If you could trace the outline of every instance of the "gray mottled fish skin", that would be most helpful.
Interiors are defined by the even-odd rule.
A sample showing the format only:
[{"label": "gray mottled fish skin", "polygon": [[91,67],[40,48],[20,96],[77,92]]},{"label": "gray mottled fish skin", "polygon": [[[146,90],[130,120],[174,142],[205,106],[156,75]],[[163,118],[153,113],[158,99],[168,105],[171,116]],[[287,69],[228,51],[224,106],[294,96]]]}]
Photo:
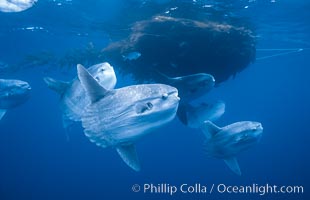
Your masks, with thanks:
[{"label": "gray mottled fish skin", "polygon": [[209,74],[203,73],[197,73],[199,74],[195,74],[179,77],[170,78],[164,75],[167,79],[167,83],[177,88],[179,92],[179,95],[181,99],[181,104],[185,104],[205,95],[213,88],[215,84],[215,80],[213,76]]},{"label": "gray mottled fish skin", "polygon": [[[83,88],[78,78],[73,79],[70,83],[63,82],[58,86],[53,84],[53,80],[49,78],[44,78],[45,81],[51,89],[58,91],[61,95],[60,107],[63,112],[63,117],[65,129],[68,125],[67,124],[69,120],[74,121],[81,121],[80,116],[82,112],[84,112],[85,107],[91,102],[86,96],[85,90]],[[98,83],[108,89],[113,89],[115,86],[117,81],[115,73],[113,67],[109,63],[105,62],[103,63],[97,64],[88,68],[88,70],[93,77],[95,78]]]},{"label": "gray mottled fish skin", "polygon": [[205,143],[205,150],[208,156],[221,159],[224,159],[225,163],[229,166],[231,170],[235,172],[236,174],[241,175],[241,172],[237,161],[235,156],[241,152],[257,144],[261,137],[263,132],[263,128],[260,122],[245,121],[234,123],[224,127],[220,128],[215,125],[210,121],[206,121],[202,127],[202,130],[205,135],[207,139]]},{"label": "gray mottled fish skin", "polygon": [[19,80],[0,79],[0,119],[2,118],[8,108],[9,109],[19,106],[19,105],[24,103],[29,98],[31,89],[30,85],[26,82]]},{"label": "gray mottled fish skin", "polygon": [[187,117],[187,126],[191,128],[199,128],[202,124],[203,126],[204,121],[211,121],[213,122],[217,120],[224,114],[225,110],[225,103],[221,101],[218,101],[214,103],[203,103],[196,107],[190,106],[187,109],[187,113],[186,111]]},{"label": "gray mottled fish skin", "polygon": [[133,144],[139,138],[155,129],[159,128],[174,119],[178,107],[179,101],[178,92],[176,88],[162,84],[149,84],[135,85],[112,90],[106,90],[95,83],[84,68],[78,66],[79,79],[93,102],[86,108],[86,112],[82,117],[82,123],[86,136],[93,142],[102,147],[106,147],[110,146],[115,147],[118,152],[125,163],[133,169],[139,171],[140,167]]},{"label": "gray mottled fish skin", "polygon": [[[61,106],[65,116],[67,116],[70,120],[75,121],[80,121],[80,115],[84,110],[85,108],[90,102],[86,95],[85,91],[81,85],[80,81],[76,78],[72,83],[72,84],[65,93],[62,98],[62,101]],[[117,81],[115,73],[113,67],[108,63],[101,63],[88,68],[88,70],[94,77],[99,84],[108,89],[113,89],[115,86]]]},{"label": "gray mottled fish skin", "polygon": [[30,8],[31,7],[38,1],[36,0],[13,0],[15,1],[9,0],[1,0],[0,3],[0,11],[3,12],[20,12]]},{"label": "gray mottled fish skin", "polygon": [[114,94],[103,98],[99,102],[92,104],[87,108],[82,120],[86,135],[99,145],[104,147],[109,146],[115,146],[119,144],[134,141],[151,130],[159,127],[171,121],[175,116],[178,106],[179,99],[177,96],[177,91],[175,88],[161,84],[146,84],[144,85],[135,85],[122,88],[116,89]]}]

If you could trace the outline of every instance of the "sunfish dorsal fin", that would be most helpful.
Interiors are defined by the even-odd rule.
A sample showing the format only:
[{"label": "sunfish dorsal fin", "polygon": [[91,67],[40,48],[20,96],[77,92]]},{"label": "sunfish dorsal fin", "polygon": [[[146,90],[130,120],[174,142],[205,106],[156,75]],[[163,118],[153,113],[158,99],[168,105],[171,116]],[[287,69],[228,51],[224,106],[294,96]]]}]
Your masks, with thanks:
[{"label": "sunfish dorsal fin", "polygon": [[205,121],[201,127],[201,129],[207,139],[209,139],[213,137],[215,135],[220,131],[221,131],[221,128],[217,126],[210,121]]},{"label": "sunfish dorsal fin", "polygon": [[0,121],[2,119],[6,112],[6,110],[4,109],[0,109]]},{"label": "sunfish dorsal fin", "polygon": [[128,144],[124,145],[121,145],[115,148],[120,156],[125,163],[134,170],[136,171],[140,171],[141,167],[140,168],[140,163],[137,155],[135,146],[132,144]]},{"label": "sunfish dorsal fin", "polygon": [[155,70],[158,74],[168,81],[168,82],[173,83],[177,81],[178,81],[179,77],[173,77],[175,78],[170,77],[167,75],[157,70]]},{"label": "sunfish dorsal fin", "polygon": [[87,70],[80,64],[79,65],[78,63],[77,68],[78,77],[80,81],[83,88],[84,88],[92,103],[96,102],[102,98],[110,94],[111,91],[107,90],[99,84]]},{"label": "sunfish dorsal fin", "polygon": [[64,93],[65,93],[66,89],[71,85],[69,84],[71,83],[67,82],[56,80],[52,78],[48,77],[44,77],[43,79],[45,83],[46,83],[49,88],[55,91],[61,95]]},{"label": "sunfish dorsal fin", "polygon": [[241,172],[237,159],[235,157],[231,157],[231,158],[224,159],[225,162],[230,169],[235,173],[240,176],[241,176]]}]

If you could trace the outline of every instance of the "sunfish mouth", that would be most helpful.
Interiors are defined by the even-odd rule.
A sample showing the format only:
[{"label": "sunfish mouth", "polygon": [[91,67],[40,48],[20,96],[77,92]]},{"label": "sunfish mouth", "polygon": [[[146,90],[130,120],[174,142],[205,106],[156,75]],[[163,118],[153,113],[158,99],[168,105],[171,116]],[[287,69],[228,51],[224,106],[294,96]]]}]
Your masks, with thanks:
[{"label": "sunfish mouth", "polygon": [[168,96],[173,96],[174,97],[179,101],[180,101],[180,97],[178,95],[178,91],[173,91],[169,93],[168,92]]},{"label": "sunfish mouth", "polygon": [[22,83],[21,83],[17,86],[19,87],[26,90],[31,90],[31,87],[28,83],[24,82]]},{"label": "sunfish mouth", "polygon": [[255,130],[260,131],[264,130],[263,129],[262,124],[261,125],[260,123],[256,125]]}]

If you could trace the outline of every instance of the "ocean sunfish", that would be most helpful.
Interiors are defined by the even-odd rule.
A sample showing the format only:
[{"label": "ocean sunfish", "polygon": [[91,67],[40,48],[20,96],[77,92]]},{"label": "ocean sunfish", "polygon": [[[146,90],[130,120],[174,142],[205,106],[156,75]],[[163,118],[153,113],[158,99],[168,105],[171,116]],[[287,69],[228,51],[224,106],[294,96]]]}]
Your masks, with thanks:
[{"label": "ocean sunfish", "polygon": [[[80,115],[84,110],[85,108],[90,102],[89,98],[86,97],[85,91],[80,82],[78,78],[75,78],[69,82],[59,81],[45,76],[44,80],[48,87],[53,90],[60,94],[61,98],[60,103],[60,107],[63,113],[63,124],[64,128],[68,128],[73,122],[81,121]],[[113,67],[109,63],[106,62],[94,65],[88,68],[89,73],[91,74],[100,85],[108,89],[112,89],[115,87],[117,80]]]},{"label": "ocean sunfish", "polygon": [[7,110],[18,106],[23,103],[29,98],[31,89],[30,85],[26,82],[19,80],[4,79],[0,79],[0,121],[5,114]]},{"label": "ocean sunfish", "polygon": [[221,128],[209,121],[205,121],[201,129],[206,138],[204,149],[208,156],[220,159],[223,159],[230,169],[236,174],[241,175],[241,171],[238,163],[236,157],[237,154],[257,144],[260,139],[262,135],[263,129],[261,123],[257,122],[247,121],[237,122]]},{"label": "ocean sunfish", "polygon": [[222,101],[216,101],[218,102],[210,103],[202,103],[197,106],[193,106],[189,104],[185,105],[179,106],[178,113],[179,118],[182,123],[191,128],[200,128],[201,125],[203,125],[204,121],[211,121],[213,122],[217,120],[224,114],[225,110],[225,103]]},{"label": "ocean sunfish", "polygon": [[180,98],[181,98],[181,104],[185,104],[203,96],[209,92],[214,86],[215,84],[215,80],[213,76],[209,74],[203,73],[192,74],[190,75],[179,77],[173,77],[173,78],[166,76],[166,75],[159,72],[160,74],[166,78],[166,83],[175,87],[178,89]]},{"label": "ocean sunfish", "polygon": [[38,1],[36,0],[0,0],[0,11],[5,12],[20,12],[30,8]]},{"label": "ocean sunfish", "polygon": [[148,84],[134,85],[112,90],[109,90],[99,85],[89,72],[83,66],[77,65],[78,77],[87,94],[91,102],[87,107],[81,119],[85,135],[93,142],[102,147],[114,147],[124,162],[135,171],[140,171],[140,165],[134,142],[144,135],[166,124],[174,119],[178,107],[179,101],[178,92],[176,88],[162,84]]}]

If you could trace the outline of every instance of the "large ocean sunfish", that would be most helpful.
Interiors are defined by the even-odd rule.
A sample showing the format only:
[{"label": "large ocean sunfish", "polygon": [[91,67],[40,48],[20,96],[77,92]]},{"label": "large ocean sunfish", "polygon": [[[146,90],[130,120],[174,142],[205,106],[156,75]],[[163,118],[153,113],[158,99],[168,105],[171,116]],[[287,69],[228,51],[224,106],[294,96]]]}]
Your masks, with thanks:
[{"label": "large ocean sunfish", "polygon": [[23,103],[29,98],[31,89],[30,85],[26,82],[19,80],[4,79],[0,79],[0,121],[5,114],[7,110],[18,106]]},{"label": "large ocean sunfish", "polygon": [[247,121],[237,122],[221,128],[209,121],[206,121],[201,128],[202,131],[206,137],[205,146],[205,151],[209,157],[215,157],[213,158],[223,159],[225,162],[234,173],[241,175],[241,171],[238,163],[236,157],[237,154],[257,144],[260,139],[262,135],[263,129],[261,123],[257,122]]},{"label": "large ocean sunfish", "polygon": [[120,156],[127,165],[136,171],[141,170],[134,143],[142,136],[164,125],[173,120],[176,114],[179,102],[178,92],[176,88],[162,84],[148,84],[134,85],[112,90],[109,90],[100,85],[84,67],[77,65],[78,77],[81,83],[84,88],[91,103],[87,107],[81,119],[85,135],[93,142],[102,147],[114,147]]},{"label": "large ocean sunfish", "polygon": [[[56,80],[45,76],[44,80],[50,89],[54,90],[61,95],[60,106],[63,113],[63,124],[64,128],[69,127],[74,121],[76,122],[81,120],[80,116],[82,112],[83,112],[85,108],[90,102],[89,98],[86,97],[86,93],[80,82],[78,78],[74,78],[71,82],[67,82]],[[112,89],[115,87],[117,80],[113,67],[109,63],[106,62],[94,65],[88,68],[89,73],[91,74],[100,85],[108,89]]]}]

